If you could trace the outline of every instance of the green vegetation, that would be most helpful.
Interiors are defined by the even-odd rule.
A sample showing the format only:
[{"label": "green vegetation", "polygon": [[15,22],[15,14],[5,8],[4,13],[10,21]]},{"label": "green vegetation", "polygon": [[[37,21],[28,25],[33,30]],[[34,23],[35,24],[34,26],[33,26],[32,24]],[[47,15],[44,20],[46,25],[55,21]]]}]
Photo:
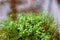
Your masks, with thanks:
[{"label": "green vegetation", "polygon": [[56,31],[57,25],[54,21],[54,18],[52,16],[50,17],[47,16],[47,13],[41,14],[43,13],[40,13],[35,15],[31,14],[27,15],[29,14],[20,14],[18,15],[16,20],[14,21],[12,21],[12,19],[10,17],[2,23],[0,23],[0,26],[4,28],[1,30],[0,31],[0,39],[7,40],[60,40],[59,37],[59,33],[57,29]]}]

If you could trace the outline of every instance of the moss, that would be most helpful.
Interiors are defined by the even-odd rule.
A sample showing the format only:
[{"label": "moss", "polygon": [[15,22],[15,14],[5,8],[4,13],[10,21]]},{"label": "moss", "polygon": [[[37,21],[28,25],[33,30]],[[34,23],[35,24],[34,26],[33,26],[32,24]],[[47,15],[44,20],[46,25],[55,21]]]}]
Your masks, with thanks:
[{"label": "moss", "polygon": [[[57,26],[58,25],[54,22],[54,18],[52,16],[50,17],[47,16],[47,13],[42,14],[44,13],[40,13],[35,15],[31,14],[27,15],[28,14],[18,14],[17,19],[14,21],[13,22],[11,18],[9,18],[2,23],[0,25],[1,25],[5,28],[1,29],[6,33],[4,35],[7,37],[3,40],[60,40],[59,38],[60,36],[59,37],[59,32],[56,30]],[[3,33],[4,32],[1,32],[1,36]]]}]

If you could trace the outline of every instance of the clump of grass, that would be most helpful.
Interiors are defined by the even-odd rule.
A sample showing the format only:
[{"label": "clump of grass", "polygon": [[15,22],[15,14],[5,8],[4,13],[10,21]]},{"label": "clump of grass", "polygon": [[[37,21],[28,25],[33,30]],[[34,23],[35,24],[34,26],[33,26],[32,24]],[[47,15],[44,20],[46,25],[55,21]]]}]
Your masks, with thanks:
[{"label": "clump of grass", "polygon": [[[4,32],[1,32],[0,37],[4,38],[4,40],[60,40],[59,38],[59,32],[56,29],[57,28],[57,24],[54,22],[54,18],[52,16],[51,17],[48,17],[47,13],[42,14],[42,13],[36,14],[37,15],[29,14],[28,16],[27,14],[19,14],[19,15],[17,15],[17,19],[15,21],[12,21],[12,19],[11,18],[9,18],[2,23],[0,25],[3,26],[3,29],[2,29]],[[3,33],[5,34],[3,35]],[[3,35],[3,36],[2,36]],[[5,37],[5,38],[4,38]]]}]

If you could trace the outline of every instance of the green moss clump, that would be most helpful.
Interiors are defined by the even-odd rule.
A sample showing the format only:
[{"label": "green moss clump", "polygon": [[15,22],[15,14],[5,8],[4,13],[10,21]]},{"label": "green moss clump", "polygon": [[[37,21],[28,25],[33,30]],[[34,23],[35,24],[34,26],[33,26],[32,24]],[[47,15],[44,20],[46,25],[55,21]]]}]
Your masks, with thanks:
[{"label": "green moss clump", "polygon": [[[0,25],[4,27],[3,28],[0,32],[1,32],[0,37],[0,39],[3,38],[5,39],[3,40],[60,40],[59,37],[59,32],[55,29],[57,28],[57,24],[54,22],[54,18],[52,16],[50,17],[47,16],[47,13],[44,14],[40,13],[35,15],[31,14],[27,15],[29,14],[21,14],[17,15],[17,19],[14,21],[13,22],[11,18],[9,18],[2,23]],[[2,37],[2,35],[3,35],[3,36]],[[6,38],[4,38],[4,37],[5,37]]]}]

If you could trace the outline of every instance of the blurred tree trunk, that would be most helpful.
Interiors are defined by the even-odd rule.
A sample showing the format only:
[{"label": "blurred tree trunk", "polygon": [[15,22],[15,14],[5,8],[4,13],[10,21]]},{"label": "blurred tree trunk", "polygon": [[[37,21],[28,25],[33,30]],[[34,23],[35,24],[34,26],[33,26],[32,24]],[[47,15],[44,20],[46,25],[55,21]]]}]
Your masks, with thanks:
[{"label": "blurred tree trunk", "polygon": [[60,0],[57,0],[59,7],[60,9]]},{"label": "blurred tree trunk", "polygon": [[57,1],[60,6],[60,0],[57,0]]},{"label": "blurred tree trunk", "polygon": [[16,5],[16,0],[11,0],[11,4],[12,12],[10,14],[12,19],[15,20],[16,20],[16,7],[15,9]]}]

